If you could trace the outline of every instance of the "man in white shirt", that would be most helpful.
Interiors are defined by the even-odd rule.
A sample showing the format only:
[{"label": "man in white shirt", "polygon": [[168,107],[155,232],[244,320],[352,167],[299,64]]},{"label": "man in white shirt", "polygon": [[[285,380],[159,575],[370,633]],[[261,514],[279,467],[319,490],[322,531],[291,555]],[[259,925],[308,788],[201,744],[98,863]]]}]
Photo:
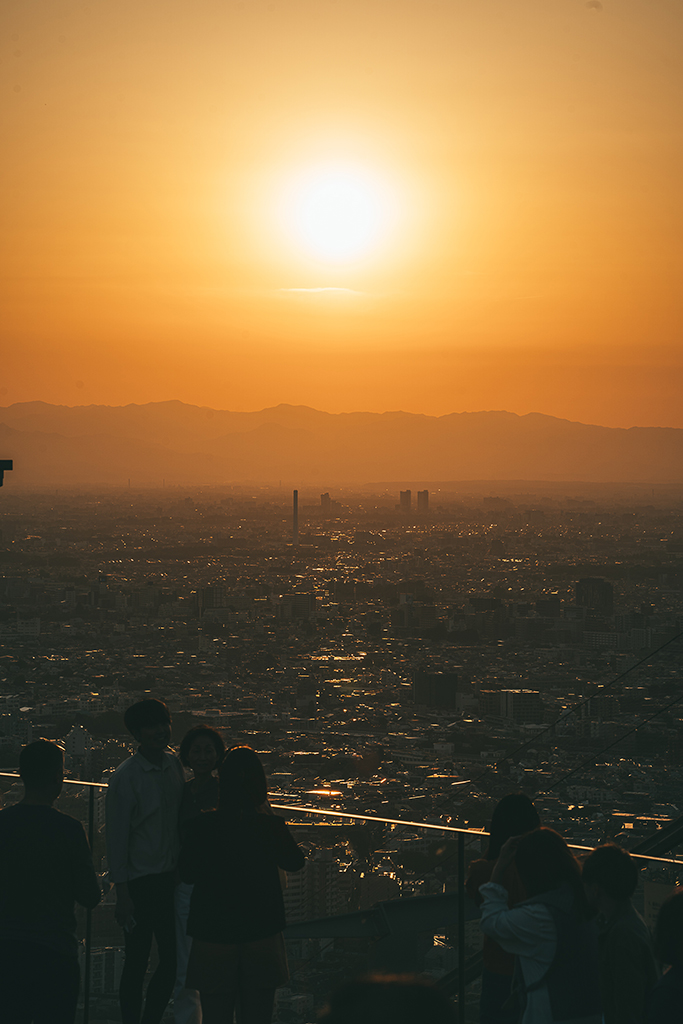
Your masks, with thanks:
[{"label": "man in white shirt", "polygon": [[[174,906],[175,873],[179,851],[178,816],[184,781],[184,772],[178,759],[167,751],[171,736],[171,720],[167,707],[160,700],[148,699],[135,704],[126,711],[124,718],[127,727],[139,744],[137,752],[118,767],[109,784],[106,799],[106,833],[109,876],[116,886],[116,920],[125,930],[125,961],[119,990],[122,1024],[160,1024],[174,985],[176,970],[176,952]],[[154,936],[160,962],[148,985],[142,1017],[143,984]]]}]

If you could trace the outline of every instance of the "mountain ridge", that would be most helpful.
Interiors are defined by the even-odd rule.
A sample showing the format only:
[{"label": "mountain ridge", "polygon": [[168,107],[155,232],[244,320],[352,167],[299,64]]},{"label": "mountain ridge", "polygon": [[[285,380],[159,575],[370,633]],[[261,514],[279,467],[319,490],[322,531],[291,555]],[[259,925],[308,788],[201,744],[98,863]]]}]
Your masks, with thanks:
[{"label": "mountain ridge", "polygon": [[440,417],[402,411],[335,413],[285,403],[252,412],[233,412],[171,400],[163,403],[74,406],[35,402],[0,407],[0,458],[13,458],[16,467],[11,479],[19,486],[125,484],[129,478],[138,486],[156,486],[164,480],[190,484],[265,483],[296,479],[323,487],[377,480],[509,480],[577,480],[603,482],[683,483],[683,429],[664,427],[604,427],[533,412],[521,415],[503,410],[447,413]]}]

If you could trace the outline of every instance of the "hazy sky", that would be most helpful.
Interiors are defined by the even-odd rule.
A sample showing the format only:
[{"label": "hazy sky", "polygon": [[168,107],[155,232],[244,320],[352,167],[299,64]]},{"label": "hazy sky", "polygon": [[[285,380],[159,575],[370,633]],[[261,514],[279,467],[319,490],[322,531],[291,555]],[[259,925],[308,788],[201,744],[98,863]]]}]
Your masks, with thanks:
[{"label": "hazy sky", "polygon": [[[683,7],[680,0],[308,0],[4,0],[1,11],[3,278],[0,404],[38,399],[67,404],[147,402],[172,398],[238,411],[287,402],[334,411],[401,409],[432,414],[485,409],[536,411],[606,425],[683,425],[682,265]],[[330,189],[341,198],[339,216],[313,224]]]}]

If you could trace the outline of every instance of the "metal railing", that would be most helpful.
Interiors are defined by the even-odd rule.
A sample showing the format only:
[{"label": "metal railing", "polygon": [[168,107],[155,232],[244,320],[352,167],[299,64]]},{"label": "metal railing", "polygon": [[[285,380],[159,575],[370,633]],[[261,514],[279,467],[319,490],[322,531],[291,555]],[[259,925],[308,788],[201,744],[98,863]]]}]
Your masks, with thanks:
[{"label": "metal railing", "polygon": [[[428,830],[452,834],[457,838],[457,931],[458,947],[457,1002],[459,1024],[465,1024],[465,990],[468,983],[465,952],[466,893],[465,888],[465,857],[466,837],[479,838],[487,837],[489,833],[482,829],[474,829],[352,812],[346,812],[330,808],[317,808],[304,805],[273,802],[270,807],[290,814],[319,816],[330,819],[342,819],[350,822],[374,823],[409,829]],[[92,935],[92,910],[87,908],[84,941],[83,1013],[82,1024],[89,1024],[90,1016]],[[64,778],[64,784],[87,788],[88,796],[88,814],[87,833],[91,850],[94,842],[95,813],[95,792],[107,788],[107,783],[98,783],[68,778]],[[683,859],[632,853],[633,858],[643,861],[671,865],[683,869]],[[589,852],[594,848],[568,843],[569,848],[581,852]],[[18,772],[0,772],[0,778],[20,779]],[[283,793],[273,793],[276,800],[282,797]]]}]

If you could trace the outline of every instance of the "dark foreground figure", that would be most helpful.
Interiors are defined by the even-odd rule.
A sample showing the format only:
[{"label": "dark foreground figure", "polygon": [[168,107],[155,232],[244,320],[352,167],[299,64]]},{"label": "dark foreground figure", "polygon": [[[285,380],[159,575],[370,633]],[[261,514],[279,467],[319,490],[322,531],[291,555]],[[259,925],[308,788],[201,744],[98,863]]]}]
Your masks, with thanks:
[{"label": "dark foreground figure", "polygon": [[582,878],[589,905],[596,913],[599,930],[599,964],[604,1024],[645,1024],[647,1006],[650,994],[658,979],[659,973],[649,932],[644,921],[632,905],[631,898],[636,889],[639,873],[638,865],[628,852],[613,844],[606,844],[595,849],[583,863]]},{"label": "dark foreground figure", "polygon": [[329,1004],[320,1017],[320,1024],[455,1024],[456,1016],[453,1004],[432,985],[412,975],[371,975],[341,987],[332,997]]},{"label": "dark foreground figure", "polygon": [[235,1008],[241,1024],[270,1024],[276,988],[286,983],[289,977],[282,931],[285,925],[284,905],[278,868],[293,872],[302,868],[305,859],[282,818],[274,816],[267,802],[267,783],[258,755],[248,746],[229,749],[219,767],[219,810],[202,814],[187,823],[180,860],[180,872],[183,882],[193,885],[187,931],[193,940],[187,971],[186,986],[199,990],[204,1024],[232,1024]]},{"label": "dark foreground figure", "polygon": [[87,840],[80,822],[51,807],[61,792],[63,781],[63,759],[61,750],[54,744],[41,740],[26,746],[20,754],[20,773],[26,794],[21,802],[0,812],[0,1017],[9,1024],[73,1024],[77,1005],[79,978],[74,901],[89,909],[96,906],[101,895]]},{"label": "dark foreground figure", "polygon": [[683,1024],[683,887],[678,887],[665,901],[660,908],[655,928],[655,950],[661,961],[670,966],[650,995],[648,1024]]}]

